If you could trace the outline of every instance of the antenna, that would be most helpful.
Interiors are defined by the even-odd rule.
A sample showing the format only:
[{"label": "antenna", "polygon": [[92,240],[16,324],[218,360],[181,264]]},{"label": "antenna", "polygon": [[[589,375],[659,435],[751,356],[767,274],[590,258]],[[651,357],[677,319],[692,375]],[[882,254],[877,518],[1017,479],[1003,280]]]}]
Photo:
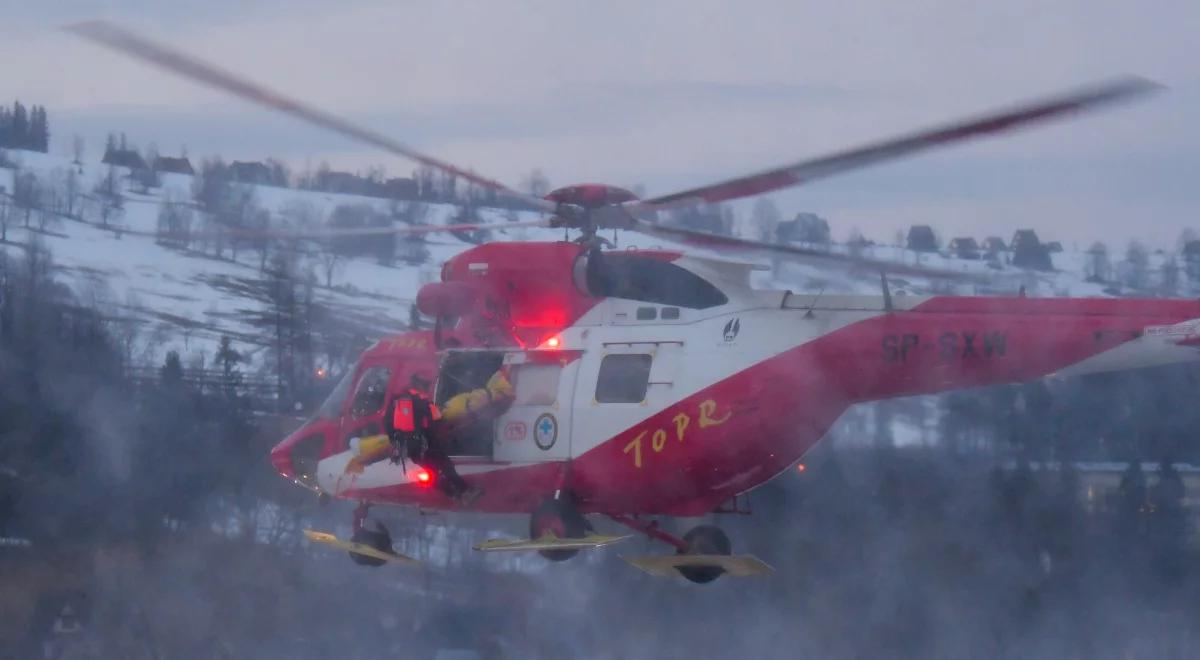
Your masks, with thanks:
[{"label": "antenna", "polygon": [[804,318],[806,319],[810,319],[814,318],[813,310],[821,298],[826,287],[822,286],[817,295],[806,311]]},{"label": "antenna", "polygon": [[889,313],[893,312],[894,308],[889,286],[885,272],[880,272],[882,292],[884,301],[884,310]]}]

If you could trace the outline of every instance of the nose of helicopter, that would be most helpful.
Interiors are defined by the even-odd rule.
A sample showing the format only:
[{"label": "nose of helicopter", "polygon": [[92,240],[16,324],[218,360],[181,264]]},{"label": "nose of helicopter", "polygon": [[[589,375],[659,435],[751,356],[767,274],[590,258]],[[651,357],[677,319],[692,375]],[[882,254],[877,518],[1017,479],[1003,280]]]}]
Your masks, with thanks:
[{"label": "nose of helicopter", "polygon": [[279,474],[305,488],[319,493],[323,492],[317,480],[316,470],[324,448],[326,432],[325,425],[322,420],[313,420],[293,432],[272,448],[269,455],[271,463]]}]

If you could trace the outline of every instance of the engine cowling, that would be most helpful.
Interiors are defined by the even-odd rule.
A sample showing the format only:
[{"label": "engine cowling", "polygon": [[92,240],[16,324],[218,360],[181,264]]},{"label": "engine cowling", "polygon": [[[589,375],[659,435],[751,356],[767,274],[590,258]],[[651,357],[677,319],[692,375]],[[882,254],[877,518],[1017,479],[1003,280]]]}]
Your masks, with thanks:
[{"label": "engine cowling", "polygon": [[424,285],[418,292],[416,303],[419,311],[423,314],[437,318],[446,317],[460,317],[465,316],[474,310],[480,299],[481,293],[478,287],[464,282],[455,282],[435,282]]}]

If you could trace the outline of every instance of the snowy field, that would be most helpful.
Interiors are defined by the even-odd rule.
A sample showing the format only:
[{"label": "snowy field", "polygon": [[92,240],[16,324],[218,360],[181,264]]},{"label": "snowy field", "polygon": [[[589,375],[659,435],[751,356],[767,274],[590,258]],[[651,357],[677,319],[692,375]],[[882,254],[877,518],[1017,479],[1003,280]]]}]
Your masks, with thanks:
[{"label": "snowy field", "polygon": [[[255,346],[258,330],[248,322],[264,309],[264,302],[253,295],[253,282],[262,281],[259,253],[243,248],[234,262],[226,251],[224,258],[162,245],[150,236],[123,234],[120,230],[154,233],[163,203],[191,201],[192,176],[163,173],[160,187],[140,195],[137,185],[123,178],[124,212],[105,230],[88,213],[88,223],[54,216],[41,231],[35,219],[26,231],[19,210],[10,222],[8,240],[18,244],[39,238],[52,252],[59,280],[71,287],[82,303],[138,322],[145,338],[138,360],[147,365],[159,364],[167,351],[178,350],[187,364],[210,363],[220,337],[226,334],[245,344]],[[436,279],[442,261],[471,246],[451,234],[433,236],[425,246],[431,254],[426,264],[383,266],[368,258],[342,259],[327,288],[317,254],[300,267],[316,274],[316,300],[372,337],[405,330],[411,305],[421,284]],[[934,293],[1014,295],[1023,285],[1029,296],[1098,296],[1117,292],[1083,279],[1087,254],[1069,251],[1053,255],[1056,272],[1036,273],[1005,266],[997,269],[980,260],[965,260],[934,253],[919,254],[891,245],[865,247],[861,255],[881,261],[977,275],[988,280],[950,283],[903,276],[889,277],[894,295]],[[790,290],[874,294],[880,291],[878,271],[740,254],[724,256],[741,260],[749,259],[773,266],[771,271],[755,273],[755,286]],[[386,212],[389,201],[375,198],[254,185],[254,198],[277,225],[296,204],[309,208],[317,218],[326,218],[338,205],[365,204]],[[64,157],[13,150],[8,155],[24,171],[33,172],[44,186],[63,181],[71,169],[77,173],[82,191],[89,194],[110,168],[95,161],[76,165]],[[561,230],[506,228],[504,213],[485,210],[479,216],[496,224],[493,240],[562,240]],[[446,224],[459,212],[455,206],[432,204],[425,221],[432,224]],[[627,231],[620,236],[621,247],[677,247]],[[0,168],[0,186],[12,193],[14,169]],[[1156,274],[1166,256],[1152,251],[1149,272]],[[8,245],[3,248],[13,253],[21,248]],[[831,250],[844,251],[846,246],[834,245]],[[937,228],[951,235],[953,228]]]}]

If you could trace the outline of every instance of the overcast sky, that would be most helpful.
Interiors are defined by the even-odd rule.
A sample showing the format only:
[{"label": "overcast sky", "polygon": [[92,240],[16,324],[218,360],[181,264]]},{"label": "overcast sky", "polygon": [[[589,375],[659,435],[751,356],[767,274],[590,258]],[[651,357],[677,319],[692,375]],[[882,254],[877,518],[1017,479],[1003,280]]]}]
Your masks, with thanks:
[{"label": "overcast sky", "polygon": [[924,0],[826,3],[778,2],[399,2],[391,0],[257,2],[225,0],[128,1],[60,0],[50,3],[7,3],[0,29],[0,97],[49,107],[53,151],[67,152],[72,134],[83,134],[96,158],[106,131],[125,131],[140,147],[154,141],[161,152],[246,159],[281,157],[298,169],[324,161],[349,170],[380,164],[393,174],[408,174],[412,165],[159,72],[62,33],[61,24],[93,18],[112,19],[452,161],[515,185],[534,167],[541,167],[555,184],[597,180],[662,193],[806,157],[1130,72],[1163,82],[1168,92],[1112,110],[941,150],[774,195],[786,215],[807,209],[829,217],[839,240],[855,227],[882,241],[913,222],[929,222],[945,236],[998,234],[1033,225],[1044,238],[1084,244],[1099,237],[1121,248],[1133,237],[1169,248],[1184,227],[1200,227],[1200,65],[1200,2],[1083,0],[978,2]]}]

